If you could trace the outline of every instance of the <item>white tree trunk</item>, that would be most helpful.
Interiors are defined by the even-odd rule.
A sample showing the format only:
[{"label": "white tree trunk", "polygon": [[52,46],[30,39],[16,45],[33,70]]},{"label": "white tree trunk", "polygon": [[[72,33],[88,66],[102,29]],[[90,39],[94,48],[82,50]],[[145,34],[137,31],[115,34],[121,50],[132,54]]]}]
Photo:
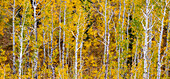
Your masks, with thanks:
[{"label": "white tree trunk", "polygon": [[22,51],[23,47],[22,49],[23,43],[23,25],[19,25],[21,26],[21,28],[20,41],[20,51],[19,64],[19,79],[21,79],[21,74],[22,72],[21,73],[22,65],[22,58],[23,52]]},{"label": "white tree trunk", "polygon": [[63,33],[63,45],[62,58],[62,68],[64,68],[64,57],[65,45],[65,33],[66,21],[66,2],[65,0],[65,4],[64,15],[64,20]]},{"label": "white tree trunk", "polygon": [[13,21],[12,20],[13,28],[13,74],[17,73],[16,72],[16,70],[15,63],[16,65],[15,58],[15,22],[14,24],[15,20],[15,0],[13,0],[13,19],[12,17]]},{"label": "white tree trunk", "polygon": [[53,62],[52,58],[53,54],[53,43],[52,45],[53,41],[53,30],[54,32],[53,27],[53,6],[51,9],[52,18],[52,22],[51,33],[51,51],[50,58],[51,62],[49,63],[51,63],[52,75],[53,76],[52,79],[55,79],[55,71],[53,66]]},{"label": "white tree trunk", "polygon": [[75,53],[75,79],[77,79],[77,58],[78,46],[79,43],[78,42],[79,30],[79,25],[81,13],[80,13],[78,21],[77,29],[76,40]]},{"label": "white tree trunk", "polygon": [[149,20],[148,22],[149,14],[148,15],[149,10],[148,8],[149,4],[148,6],[149,2],[150,1],[146,0],[146,9],[145,16],[146,14],[145,19],[145,37],[143,38],[145,38],[144,51],[143,49],[144,53],[144,72],[143,77],[144,79],[148,79],[147,74],[147,58],[148,44],[148,24]]},{"label": "white tree trunk", "polygon": [[105,35],[104,40],[105,45],[104,48],[104,59],[103,57],[104,61],[103,59],[103,65],[105,65],[105,58],[107,47],[106,49],[107,45],[106,39],[107,35],[107,18],[106,14],[107,8],[107,0],[105,0],[105,12],[104,10],[105,14],[104,16],[105,22],[105,31],[104,35],[105,33],[104,37]]},{"label": "white tree trunk", "polygon": [[34,68],[35,78],[37,79],[38,75],[37,74],[37,66],[38,54],[37,41],[37,24],[36,11],[37,5],[36,0],[35,1],[33,0],[32,5],[34,9],[34,24],[35,38],[35,44],[36,42],[35,49],[36,47],[35,51],[34,55],[35,55],[34,61],[35,65]]},{"label": "white tree trunk", "polygon": [[[164,17],[166,13],[166,5],[164,10],[163,17],[161,22],[161,33],[159,37],[159,44],[158,44],[158,68],[157,68],[157,79],[160,79],[160,76],[161,76],[161,58],[160,57],[161,56],[161,43],[162,43],[162,36],[163,36],[163,27],[164,27]],[[166,4],[167,5],[167,4]]]},{"label": "white tree trunk", "polygon": [[[43,64],[45,64],[46,57],[45,46],[45,31],[44,22],[42,23],[43,29],[43,49],[44,55]],[[44,20],[45,16],[44,18],[43,16],[43,22]]]},{"label": "white tree trunk", "polygon": [[[61,26],[59,25],[59,61],[61,64],[61,42],[60,44],[61,40]],[[60,6],[59,19],[59,24],[62,24],[61,23],[61,4]]]},{"label": "white tree trunk", "polygon": [[[106,14],[107,10],[107,0],[105,0],[105,13],[104,17],[105,21],[105,34],[104,32],[105,36],[104,41],[105,45],[104,50],[104,67],[105,65],[105,57],[107,50],[107,12]],[[105,69],[105,79],[107,79],[107,75],[108,71],[107,70],[107,66]]]},{"label": "white tree trunk", "polygon": [[[21,76],[23,72],[21,71],[23,71],[22,64],[23,58],[22,60],[23,52],[23,35],[24,27],[25,19],[25,14],[23,14],[24,16],[22,16],[24,20],[23,21],[22,23],[22,18],[20,18],[20,22],[21,20],[20,25],[21,29],[20,38],[19,37],[20,41],[20,49],[19,62],[19,71],[18,69],[19,73],[19,79],[21,79]],[[26,10],[28,8],[27,6]],[[26,11],[25,12],[26,14]]]}]

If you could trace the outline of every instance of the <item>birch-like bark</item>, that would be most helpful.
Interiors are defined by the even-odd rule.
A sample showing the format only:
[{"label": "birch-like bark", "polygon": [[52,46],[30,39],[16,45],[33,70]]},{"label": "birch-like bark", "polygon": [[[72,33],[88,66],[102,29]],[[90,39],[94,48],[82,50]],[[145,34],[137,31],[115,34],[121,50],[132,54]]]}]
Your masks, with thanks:
[{"label": "birch-like bark", "polygon": [[148,5],[149,7],[149,2],[150,1],[146,0],[146,6],[145,19],[145,35],[144,39],[145,39],[144,52],[144,72],[143,77],[144,79],[148,79],[147,74],[148,70],[147,72],[147,57],[148,43],[148,30],[147,32],[148,28],[148,23],[149,21],[148,20],[149,16],[148,11],[149,13]]},{"label": "birch-like bark", "polygon": [[[150,14],[149,20],[150,20],[149,24],[149,28],[151,28],[149,32],[149,40],[153,39],[152,38],[152,14]],[[148,71],[147,75],[148,73],[148,79],[149,77],[150,71],[151,59],[152,57],[149,57],[148,60]],[[149,42],[149,48],[151,48],[151,46],[152,42],[150,40]],[[150,49],[151,54],[149,55],[151,56],[152,52]]]},{"label": "birch-like bark", "polygon": [[[61,67],[61,24],[60,26],[61,22],[61,3],[60,5],[59,18],[59,42],[58,40],[59,44],[58,42],[59,46],[59,67]],[[59,70],[59,75],[61,79],[60,70],[59,68]],[[60,1],[61,1],[62,0],[60,0]]]},{"label": "birch-like bark", "polygon": [[51,49],[50,60],[52,61],[50,61],[52,72],[52,77],[53,75],[52,79],[55,79],[55,71],[52,63],[53,63],[52,57],[53,55],[53,43],[52,45],[53,41],[53,30],[54,32],[53,27],[53,6],[51,9],[52,18],[52,22],[51,35]]},{"label": "birch-like bark", "polygon": [[107,35],[108,33],[107,42],[107,55],[106,66],[105,79],[107,79],[108,71],[109,59],[109,51],[110,39],[109,26],[108,24],[108,30]]},{"label": "birch-like bark", "polygon": [[23,53],[22,49],[23,45],[23,25],[20,25],[21,27],[20,40],[20,51],[19,64],[19,79],[21,79],[21,74],[22,72],[21,73],[22,65],[21,67],[22,61],[22,57]]},{"label": "birch-like bark", "polygon": [[[60,44],[61,40],[61,26],[59,25],[59,61],[61,65],[61,42]],[[59,19],[59,24],[62,24],[61,23],[61,4],[60,6]]]},{"label": "birch-like bark", "polygon": [[62,58],[62,68],[64,68],[64,57],[65,45],[65,32],[66,20],[66,2],[65,0],[65,4],[64,15],[64,20],[63,33],[63,45]]},{"label": "birch-like bark", "polygon": [[104,56],[103,65],[105,65],[105,58],[107,47],[107,42],[106,41],[107,37],[106,39],[107,35],[107,18],[106,14],[107,8],[107,0],[105,0],[105,12],[104,10],[105,14],[104,16],[105,22],[105,31],[104,35],[105,33],[104,37],[105,35],[104,40],[105,45],[104,48]]},{"label": "birch-like bark", "polygon": [[[105,36],[104,41],[105,45],[104,50],[104,66],[105,64],[105,57],[107,50],[107,37],[106,39],[107,35],[107,17],[106,13],[107,9],[107,0],[105,0],[105,16],[104,14],[105,22]],[[107,79],[107,73],[108,73],[106,68],[107,68],[106,66],[105,71],[105,79]]]},{"label": "birch-like bark", "polygon": [[15,0],[13,0],[13,19],[12,17],[13,21],[12,20],[13,28],[13,76],[16,72],[16,70],[15,63],[16,65],[15,58],[15,22],[14,24],[15,20]]},{"label": "birch-like bark", "polygon": [[[43,29],[43,51],[44,55],[43,64],[45,64],[46,57],[45,46],[45,31],[44,22],[42,23]],[[45,17],[46,16],[43,16],[43,22]]]},{"label": "birch-like bark", "polygon": [[117,79],[119,79],[119,75],[120,67],[120,45],[117,47],[119,48],[118,53],[119,51],[118,60],[118,68]]},{"label": "birch-like bark", "polygon": [[[20,22],[21,20],[20,25],[21,29],[20,38],[19,37],[20,41],[20,49],[19,62],[19,70],[18,68],[19,74],[19,79],[21,79],[22,71],[23,71],[22,68],[23,70],[22,65],[23,58],[22,60],[23,52],[23,33],[24,29],[25,17],[25,13],[23,17],[24,19],[22,23],[22,18],[20,16]],[[27,7],[26,10],[28,7],[27,5]],[[26,12],[26,11],[25,10],[25,12]]]},{"label": "birch-like bark", "polygon": [[36,0],[33,0],[32,5],[34,9],[34,24],[35,38],[35,44],[36,42],[35,49],[36,47],[34,54],[35,56],[34,61],[34,65],[35,63],[34,68],[35,78],[37,79],[38,75],[37,74],[37,66],[38,54],[37,41],[37,24],[36,11],[37,5]]},{"label": "birch-like bark", "polygon": [[[80,70],[79,68],[80,74],[80,79],[82,79],[82,69],[81,71],[82,67],[82,53],[83,43],[83,39],[82,40],[80,47]],[[82,35],[82,39],[83,37]]]},{"label": "birch-like bark", "polygon": [[[80,70],[79,68],[80,75],[80,79],[82,79],[82,65],[83,67],[82,60],[82,52],[84,40],[83,42],[83,35],[85,34],[83,34],[82,34],[81,38],[82,42],[81,40],[80,51]],[[83,23],[83,33],[84,33],[85,27],[84,29],[84,25]],[[84,18],[85,20],[85,17]],[[85,21],[84,22],[85,24]]]},{"label": "birch-like bark", "polygon": [[79,30],[79,25],[81,13],[80,13],[78,21],[77,29],[76,40],[75,53],[75,79],[77,79],[77,58],[78,46],[79,43],[78,42]]},{"label": "birch-like bark", "polygon": [[[162,20],[161,23],[161,33],[159,37],[158,51],[158,62],[157,75],[157,79],[160,79],[161,73],[161,57],[160,59],[161,53],[161,46],[163,33],[164,21],[164,17],[166,13],[166,5],[165,7]],[[167,3],[166,4],[167,6]]]}]

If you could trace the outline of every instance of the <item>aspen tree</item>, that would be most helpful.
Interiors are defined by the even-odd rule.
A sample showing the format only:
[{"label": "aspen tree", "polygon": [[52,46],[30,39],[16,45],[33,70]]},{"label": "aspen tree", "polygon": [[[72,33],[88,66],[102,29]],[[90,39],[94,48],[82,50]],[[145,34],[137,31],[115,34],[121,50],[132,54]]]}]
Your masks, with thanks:
[{"label": "aspen tree", "polygon": [[75,70],[75,79],[77,79],[77,57],[78,47],[79,41],[78,43],[79,30],[80,22],[81,10],[78,18],[78,24],[76,30],[77,28],[77,33],[75,38],[76,40],[75,53],[75,68],[74,66]]},{"label": "aspen tree", "polygon": [[66,1],[63,2],[65,2],[64,6],[65,4],[64,15],[64,21],[63,34],[63,45],[62,58],[62,68],[64,68],[64,58],[65,46],[65,33],[66,21]]},{"label": "aspen tree", "polygon": [[53,7],[51,7],[52,22],[51,33],[51,48],[50,61],[51,59],[50,63],[52,71],[52,77],[53,75],[52,79],[55,79],[55,71],[53,66],[53,62],[52,58],[53,54],[53,30],[54,32],[53,27]]},{"label": "aspen tree", "polygon": [[16,65],[15,58],[16,58],[15,55],[15,0],[13,0],[13,16],[12,21],[13,19],[12,23],[13,27],[13,74],[17,73],[16,72],[16,70],[15,63]]},{"label": "aspen tree", "polygon": [[[44,22],[42,23],[43,29],[43,49],[44,55],[43,64],[45,64],[46,57],[46,53],[45,50],[46,52],[45,47],[45,29]],[[45,17],[44,15],[43,18],[43,22],[45,18]]]},{"label": "aspen tree", "polygon": [[[25,26],[21,24],[20,26],[21,28],[20,39],[19,37],[20,41],[20,51],[19,64],[19,79],[21,79],[21,70],[22,66],[21,65],[23,60],[22,59],[23,53],[22,48],[23,50],[23,26]],[[22,22],[21,21],[21,23],[22,23]]]},{"label": "aspen tree", "polygon": [[[161,33],[159,37],[158,50],[158,62],[157,75],[157,79],[160,79],[161,77],[161,46],[163,33],[164,22],[164,18],[166,13],[166,8],[169,2],[168,0],[168,2],[165,0],[166,5],[165,6],[162,19],[161,20]],[[159,17],[159,19],[160,19],[160,18]]]},{"label": "aspen tree", "polygon": [[141,21],[144,31],[145,35],[144,36],[144,45],[143,49],[144,55],[143,57],[144,61],[144,71],[143,78],[145,79],[149,78],[148,75],[148,56],[149,58],[148,53],[148,43],[150,43],[152,39],[153,38],[148,38],[149,36],[148,32],[152,29],[153,25],[149,26],[149,20],[150,16],[149,16],[153,8],[153,4],[151,10],[149,10],[149,5],[150,7],[149,3],[150,4],[149,0],[146,0],[146,3],[145,10],[146,8],[145,13],[142,9],[145,20],[145,26]]},{"label": "aspen tree", "polygon": [[148,45],[148,24],[149,20],[148,22],[149,14],[148,15],[149,11],[149,8],[148,10],[149,4],[149,2],[150,1],[146,0],[146,5],[145,9],[146,7],[146,12],[142,14],[146,15],[144,16],[145,18],[145,26],[143,26],[143,27],[145,31],[145,37],[144,35],[145,42],[143,50],[144,48],[143,53],[144,51],[144,58],[143,56],[144,62],[144,71],[143,78],[146,79],[148,78],[147,75],[148,70],[147,72],[147,65],[148,67],[147,63],[147,59]]},{"label": "aspen tree", "polygon": [[[59,15],[59,40],[58,38],[59,42],[58,40],[59,44],[58,42],[59,46],[59,60],[60,64],[59,62],[59,68],[61,66],[61,4],[62,4],[61,0],[60,0],[60,4]],[[60,68],[59,70],[59,75],[61,79],[60,70]]]},{"label": "aspen tree", "polygon": [[35,78],[37,79],[38,78],[37,71],[37,67],[38,57],[38,53],[37,40],[37,17],[36,19],[37,16],[36,11],[37,5],[36,0],[33,0],[32,3],[33,8],[34,10],[33,9],[34,13],[34,25],[35,39],[35,45],[36,43],[35,47],[35,51],[34,55],[35,55],[34,61],[35,67],[34,65],[34,70]]},{"label": "aspen tree", "polygon": [[107,78],[109,65],[109,56],[110,48],[109,50],[110,42],[110,27],[109,26],[111,25],[109,25],[111,21],[114,14],[111,8],[110,7],[111,6],[109,1],[109,8],[111,9],[109,12],[109,20],[106,22],[108,23],[107,28],[108,32],[107,30],[107,36],[108,34],[107,39],[107,56],[106,65],[105,78]]},{"label": "aspen tree", "polygon": [[[22,14],[22,18],[20,18],[20,22],[21,20],[20,24],[21,30],[19,40],[20,38],[20,48],[19,61],[19,71],[18,69],[19,73],[19,79],[21,79],[22,71],[23,70],[22,66],[23,58],[22,59],[23,55],[23,42],[24,38],[23,40],[24,27],[26,16],[25,18],[26,14],[26,13],[28,6],[27,4],[26,11],[25,10],[24,14]],[[23,22],[22,20],[23,17]]]},{"label": "aspen tree", "polygon": [[[60,11],[59,11],[59,62],[61,63],[61,25],[60,25],[61,24],[61,2],[60,2]],[[61,0],[60,0],[61,1]]]},{"label": "aspen tree", "polygon": [[[149,28],[151,28],[149,32],[148,30],[149,34],[149,39],[152,39],[152,28],[151,27],[153,26],[152,23],[153,25],[152,20],[152,14],[150,14],[149,21],[150,21],[149,24]],[[148,57],[148,71],[147,75],[148,73],[148,79],[149,77],[150,71],[150,67],[151,63],[152,55],[153,54],[151,50],[153,49],[150,50],[151,54],[147,54],[151,57]],[[149,48],[151,48],[152,43],[153,42],[149,41]]]},{"label": "aspen tree", "polygon": [[105,66],[105,57],[107,50],[107,39],[106,41],[107,37],[107,14],[106,16],[107,12],[106,14],[107,8],[107,0],[105,0],[105,5],[104,14],[105,26],[104,39],[105,46],[104,47],[104,61],[103,65]]}]

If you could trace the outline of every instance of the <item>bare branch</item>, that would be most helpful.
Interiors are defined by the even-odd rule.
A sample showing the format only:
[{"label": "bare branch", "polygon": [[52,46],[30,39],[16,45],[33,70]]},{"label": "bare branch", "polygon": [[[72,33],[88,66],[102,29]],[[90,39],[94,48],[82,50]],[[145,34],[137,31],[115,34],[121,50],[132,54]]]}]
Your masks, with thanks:
[{"label": "bare branch", "polygon": [[143,27],[144,30],[146,30],[146,28],[143,23],[143,18],[141,22],[141,23]]},{"label": "bare branch", "polygon": [[70,32],[73,34],[74,38],[76,38],[75,33],[74,35],[73,31]]}]

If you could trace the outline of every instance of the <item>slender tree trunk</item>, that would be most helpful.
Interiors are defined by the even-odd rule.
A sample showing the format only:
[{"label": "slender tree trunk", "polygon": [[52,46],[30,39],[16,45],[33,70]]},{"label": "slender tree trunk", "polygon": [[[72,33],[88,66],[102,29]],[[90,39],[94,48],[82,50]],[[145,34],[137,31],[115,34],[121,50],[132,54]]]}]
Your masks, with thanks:
[{"label": "slender tree trunk", "polygon": [[104,37],[105,35],[104,40],[105,45],[104,50],[104,56],[103,65],[105,65],[105,61],[106,49],[107,45],[106,47],[107,43],[106,41],[107,37],[106,39],[107,35],[107,15],[106,17],[107,12],[106,14],[107,8],[107,0],[105,0],[105,16],[104,14],[105,22],[105,31],[104,35],[105,33]]},{"label": "slender tree trunk", "polygon": [[[61,26],[59,25],[59,61],[61,64],[61,42],[60,44],[61,40]],[[61,4],[60,6],[59,19],[59,24],[62,24],[61,23]]]},{"label": "slender tree trunk", "polygon": [[78,21],[77,29],[76,40],[75,53],[75,79],[77,79],[77,58],[78,46],[79,43],[78,42],[79,30],[79,25],[81,13],[80,13]]},{"label": "slender tree trunk", "polygon": [[[158,46],[158,68],[157,68],[157,79],[160,79],[160,76],[161,76],[161,58],[160,57],[161,56],[161,43],[162,43],[162,36],[163,36],[163,27],[164,27],[164,17],[166,13],[166,5],[164,10],[163,17],[161,22],[161,33],[159,37],[159,46]],[[167,4],[166,4],[167,5]]]},{"label": "slender tree trunk", "polygon": [[106,66],[105,79],[107,79],[108,71],[109,59],[109,51],[110,39],[109,26],[108,24],[108,30],[107,35],[108,33],[107,44],[107,55]]},{"label": "slender tree trunk", "polygon": [[[46,56],[45,43],[45,29],[44,22],[42,23],[43,29],[43,52],[44,54],[43,65],[45,65]],[[43,75],[44,77],[45,79],[45,70]],[[44,20],[45,16],[43,16],[43,22]]]},{"label": "slender tree trunk", "polygon": [[120,45],[118,46],[119,50],[118,53],[119,51],[118,60],[118,70],[117,77],[118,75],[117,79],[119,79],[119,75],[120,67]]},{"label": "slender tree trunk", "polygon": [[[84,34],[82,34],[81,39],[82,40],[81,42],[81,45],[80,45],[80,69],[79,69],[79,72],[80,72],[80,79],[82,79],[82,66],[84,65],[82,64],[82,49],[83,49],[83,43],[85,42],[83,41],[83,36]],[[85,28],[83,27],[83,32],[84,32]],[[85,18],[85,17],[84,17]],[[85,22],[84,23],[85,23]],[[84,26],[84,25],[83,25]]]},{"label": "slender tree trunk", "polygon": [[149,20],[148,22],[149,14],[148,15],[149,10],[148,8],[149,4],[148,6],[149,2],[150,1],[146,0],[146,11],[145,16],[146,14],[145,19],[145,38],[144,36],[145,40],[144,51],[144,72],[143,77],[144,79],[148,79],[147,74],[148,70],[147,72],[147,59],[148,45],[148,24]]},{"label": "slender tree trunk", "polygon": [[[60,4],[60,11],[59,11],[59,41],[58,41],[59,43],[58,43],[59,44],[59,67],[61,67],[61,25],[60,24],[61,24],[61,4]],[[61,75],[60,75],[60,69],[59,69],[59,75],[61,79]],[[60,0],[61,1],[61,0]],[[61,2],[60,3],[61,3]]]},{"label": "slender tree trunk", "polygon": [[[150,20],[149,24],[149,28],[151,28],[149,32],[149,40],[153,39],[152,38],[152,14],[150,14],[149,20]],[[147,75],[148,73],[148,79],[149,77],[150,71],[151,59],[152,57],[149,57],[148,60],[148,71]],[[151,46],[152,42],[150,40],[149,42],[149,48],[151,48]],[[149,55],[151,56],[152,52],[150,49],[151,54]]]},{"label": "slender tree trunk", "polygon": [[[20,53],[19,57],[20,55],[19,60],[19,71],[18,69],[19,73],[19,79],[23,78],[21,76],[23,73],[22,63],[23,59],[22,60],[23,52],[23,34],[24,28],[25,18],[25,13],[24,16],[21,17],[20,18],[20,22],[21,20],[20,25],[21,29],[20,38],[19,37],[20,41]],[[22,23],[22,18],[23,17],[24,17],[23,20],[24,19]],[[26,7],[26,9],[27,9],[27,8]],[[26,12],[26,11],[25,10],[25,12]]]},{"label": "slender tree trunk", "polygon": [[34,56],[35,54],[34,62],[35,64],[34,68],[35,78],[37,79],[38,78],[37,71],[37,66],[38,54],[37,41],[37,24],[36,11],[37,5],[36,0],[35,1],[33,0],[32,5],[34,9],[34,23],[35,37],[35,44],[36,42],[35,49],[36,47],[35,52]]},{"label": "slender tree trunk", "polygon": [[21,79],[21,74],[22,72],[21,73],[22,67],[22,58],[23,52],[22,51],[23,47],[22,49],[23,45],[23,25],[19,25],[21,26],[21,28],[20,41],[20,51],[19,64],[19,79]]},{"label": "slender tree trunk", "polygon": [[13,76],[16,72],[16,70],[15,63],[16,65],[15,58],[15,22],[14,24],[15,20],[15,0],[13,0],[13,18],[11,19],[13,19],[12,23],[13,27]]},{"label": "slender tree trunk", "polygon": [[50,64],[51,62],[52,75],[53,76],[52,79],[55,79],[55,71],[53,66],[53,62],[52,58],[53,54],[53,43],[52,45],[53,41],[53,30],[54,32],[53,27],[53,6],[51,9],[52,18],[52,22],[51,35],[51,48],[50,61],[51,59]]},{"label": "slender tree trunk", "polygon": [[[50,48],[48,47],[50,47],[49,43],[50,35],[48,29],[49,31],[49,26],[47,24],[47,50],[48,58],[47,65],[49,70],[50,68]],[[48,73],[49,75],[49,72]],[[48,75],[47,74],[47,76],[48,76]],[[51,79],[51,76],[50,77]]]},{"label": "slender tree trunk", "polygon": [[[80,50],[80,70],[79,68],[80,74],[80,79],[82,79],[82,69],[81,71],[82,67],[82,54],[83,42],[83,38],[81,43],[80,47],[81,45]],[[82,35],[82,37],[83,37],[83,36]]]},{"label": "slender tree trunk", "polygon": [[62,68],[64,68],[64,57],[65,45],[65,33],[66,21],[66,2],[65,0],[65,4],[64,15],[64,24],[63,29],[64,27],[63,32],[63,45],[62,58]]}]

